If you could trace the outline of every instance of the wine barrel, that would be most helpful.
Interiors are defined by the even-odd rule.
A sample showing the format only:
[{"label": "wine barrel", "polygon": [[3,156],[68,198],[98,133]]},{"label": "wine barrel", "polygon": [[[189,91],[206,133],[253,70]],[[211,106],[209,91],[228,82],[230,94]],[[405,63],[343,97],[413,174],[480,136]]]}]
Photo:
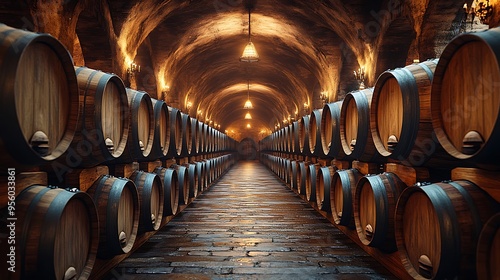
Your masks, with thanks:
[{"label": "wine barrel", "polygon": [[160,178],[162,182],[164,190],[164,208],[163,215],[166,216],[176,215],[178,211],[179,207],[179,186],[178,181],[177,174],[174,169],[169,168],[157,167],[154,171]]},{"label": "wine barrel", "polygon": [[206,131],[207,129],[207,125],[204,123],[200,121],[198,124],[198,131],[200,142],[200,147],[199,152],[200,154],[204,154],[206,151],[206,147],[207,135]]},{"label": "wine barrel", "polygon": [[189,185],[189,197],[194,198],[198,196],[198,183],[199,185],[198,178],[198,172],[197,165],[193,163],[188,163],[184,165],[186,168],[188,173]]},{"label": "wine barrel", "polygon": [[309,142],[310,154],[316,156],[324,156],[321,137],[321,127],[322,113],[323,109],[317,109],[313,110],[310,116],[309,129],[308,136],[309,134]]},{"label": "wine barrel", "polygon": [[135,242],[137,236],[139,220],[139,202],[138,193],[135,184],[131,181],[127,179],[114,177],[109,175],[103,175],[87,191],[96,205],[99,219],[99,229],[100,233],[98,255],[99,258],[110,258],[116,255],[129,253]]},{"label": "wine barrel", "polygon": [[367,162],[383,162],[384,158],[380,155],[375,147],[370,129],[370,106],[373,92],[373,88],[368,88],[362,90],[354,91],[347,94],[342,104],[340,119],[340,135],[342,148],[345,155],[345,159],[356,160]]},{"label": "wine barrel", "polygon": [[63,163],[70,167],[91,167],[105,162],[114,160],[120,157],[124,151],[126,147],[130,124],[129,106],[125,87],[122,80],[118,76],[91,69],[84,67],[75,67],[75,72],[77,77],[80,96],[81,114],[79,118],[79,125],[71,146],[67,153],[62,157]]},{"label": "wine barrel", "polygon": [[333,175],[336,170],[334,166],[328,166],[320,168],[318,173],[316,185],[316,203],[319,209],[327,212],[331,212],[330,195],[331,184]]},{"label": "wine barrel", "polygon": [[498,146],[500,139],[500,97],[498,93],[500,89],[500,28],[496,27],[483,32],[463,34],[454,38],[445,48],[436,67],[431,93],[431,115],[433,127],[438,140],[448,154],[464,162],[470,162],[495,166],[499,165],[500,150]]},{"label": "wine barrel", "polygon": [[189,181],[189,177],[187,168],[184,166],[176,164],[173,165],[169,167],[173,169],[176,171],[176,172],[178,180],[179,190],[179,203],[185,205],[189,203],[190,192]]},{"label": "wine barrel", "polygon": [[495,202],[480,188],[468,181],[449,181],[420,187],[414,186],[406,188],[401,194],[396,207],[395,234],[397,246],[402,263],[408,273],[415,278],[440,279],[454,279],[459,276],[464,279],[474,279],[476,274],[475,265],[476,242],[484,223],[495,213]]},{"label": "wine barrel", "polygon": [[182,120],[181,111],[177,109],[172,107],[168,107],[170,115],[170,138],[169,151],[167,157],[176,157],[181,155],[182,151],[183,134],[182,133]]},{"label": "wine barrel", "polygon": [[154,134],[154,113],[151,98],[146,92],[137,91],[129,88],[126,88],[129,106],[130,122],[129,133],[125,150],[121,156],[112,163],[127,163],[135,161],[147,161],[152,150]]},{"label": "wine barrel", "polygon": [[207,190],[210,186],[212,182],[212,178],[211,175],[212,173],[211,168],[212,170],[211,162],[207,159],[205,159],[203,160],[205,168],[205,172],[206,176],[205,177],[205,182],[206,188]]},{"label": "wine barrel", "polygon": [[9,167],[34,166],[49,163],[58,158],[68,150],[77,129],[79,112],[78,87],[72,60],[66,49],[58,40],[47,34],[39,34],[16,29],[0,23],[0,110],[4,121],[0,122],[0,166],[5,170]]},{"label": "wine barrel", "polygon": [[130,175],[130,180],[132,180],[136,186],[138,192],[139,198],[140,214],[139,219],[138,232],[141,233],[151,231],[155,231],[159,229],[162,221],[164,204],[164,187],[159,176],[155,174],[137,170]]},{"label": "wine barrel", "polygon": [[358,170],[353,168],[354,169],[339,170],[333,175],[330,192],[330,203],[332,215],[335,223],[341,225],[353,228],[355,227],[354,214],[353,208],[356,186],[362,175]]},{"label": "wine barrel", "polygon": [[477,279],[500,279],[500,268],[498,264],[500,264],[500,212],[489,219],[483,227],[479,237],[477,248],[476,266],[477,270]]},{"label": "wine barrel", "polygon": [[341,158],[346,155],[339,153],[343,152],[341,144],[340,135],[340,114],[342,106],[343,101],[337,101],[339,102],[329,103],[325,104],[322,112],[321,123],[321,141],[323,150],[323,154],[331,158]]},{"label": "wine barrel", "polygon": [[191,155],[192,149],[192,141],[193,143],[192,137],[193,133],[192,132],[192,128],[191,117],[185,113],[181,113],[182,125],[182,151],[180,155],[185,157]]},{"label": "wine barrel", "polygon": [[439,143],[432,141],[432,135],[433,131],[430,113],[430,100],[431,86],[438,59],[433,59],[421,63],[409,65],[403,68],[385,71],[378,78],[373,91],[370,116],[370,125],[375,146],[377,150],[382,156],[389,157],[409,166],[421,166],[433,157]]},{"label": "wine barrel", "polygon": [[299,161],[301,162],[298,162],[297,175],[297,187],[296,189],[297,193],[301,195],[305,195],[306,191],[306,183],[307,169],[309,168],[310,162],[303,161]]},{"label": "wine barrel", "polygon": [[395,252],[397,249],[394,232],[394,217],[398,198],[406,186],[399,178],[396,174],[387,172],[377,175],[361,177],[356,186],[353,206],[355,223],[358,236],[361,242],[366,245],[378,248],[385,252]]},{"label": "wine barrel", "polygon": [[306,172],[306,182],[305,197],[306,201],[311,202],[316,202],[316,190],[317,178],[319,170],[322,166],[319,164],[310,164],[307,169]]},{"label": "wine barrel", "polygon": [[168,154],[170,142],[170,135],[171,131],[170,126],[171,124],[170,119],[170,115],[168,107],[164,101],[153,99],[151,99],[153,108],[154,116],[154,132],[153,145],[152,150],[149,157],[150,160],[154,160],[166,157]]},{"label": "wine barrel", "polygon": [[192,127],[191,128],[192,134],[191,155],[195,155],[199,154],[200,150],[200,142],[199,125],[199,121],[195,118],[191,118],[191,123]]},{"label": "wine barrel", "polygon": [[17,261],[16,273],[22,279],[67,279],[72,276],[76,279],[86,279],[90,276],[96,257],[99,241],[99,229],[98,218],[95,206],[89,195],[75,189],[67,190],[37,185],[33,185],[22,191],[16,198],[16,242],[18,250],[15,262]]},{"label": "wine barrel", "polygon": [[294,154],[300,154],[299,135],[299,121],[293,121],[291,125],[291,129],[290,131],[289,138],[291,146],[291,153]]},{"label": "wine barrel", "polygon": [[202,192],[206,189],[206,173],[205,164],[203,161],[199,161],[195,163],[197,167],[198,173],[197,171],[198,181],[198,189],[201,193]]},{"label": "wine barrel", "polygon": [[299,166],[300,162],[296,160],[293,160],[291,163],[291,169],[290,188],[293,190],[297,190],[299,185],[298,184],[298,171],[300,167]]},{"label": "wine barrel", "polygon": [[292,173],[291,167],[292,169],[291,164],[292,160],[287,158],[286,160],[285,158],[285,163],[284,170],[285,168],[284,175],[284,182],[289,185],[291,181],[290,182],[291,176],[291,171]]},{"label": "wine barrel", "polygon": [[299,151],[302,156],[303,155],[307,156],[311,155],[311,150],[309,144],[309,135],[310,117],[311,116],[307,115],[301,118],[298,124],[298,129]]}]

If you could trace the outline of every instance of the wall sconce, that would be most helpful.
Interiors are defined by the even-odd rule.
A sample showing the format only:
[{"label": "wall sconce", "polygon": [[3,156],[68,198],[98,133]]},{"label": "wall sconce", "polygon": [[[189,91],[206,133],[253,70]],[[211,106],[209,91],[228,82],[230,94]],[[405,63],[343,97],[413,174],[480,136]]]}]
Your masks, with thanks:
[{"label": "wall sconce", "polygon": [[191,101],[187,101],[186,106],[188,112],[192,107],[193,105]]},{"label": "wall sconce", "polygon": [[465,25],[466,30],[466,25],[469,21],[467,20],[470,18],[471,31],[473,29],[472,26],[473,26],[475,17],[479,18],[480,22],[484,24],[488,25],[490,18],[493,13],[493,6],[490,5],[489,0],[485,1],[474,0],[469,8],[466,2],[463,7],[465,17],[463,21],[463,25]]},{"label": "wall sconce", "polygon": [[323,105],[329,102],[329,96],[327,91],[323,91],[319,94],[321,95],[319,96],[323,104]]},{"label": "wall sconce", "polygon": [[365,72],[364,67],[360,67],[357,71],[353,71],[354,73],[355,78],[358,82],[359,84],[359,88],[360,90],[365,88],[364,79],[365,81]]},{"label": "wall sconce", "polygon": [[134,62],[132,62],[127,69],[127,74],[131,77],[133,77],[135,74],[140,73],[141,68],[142,67]]}]

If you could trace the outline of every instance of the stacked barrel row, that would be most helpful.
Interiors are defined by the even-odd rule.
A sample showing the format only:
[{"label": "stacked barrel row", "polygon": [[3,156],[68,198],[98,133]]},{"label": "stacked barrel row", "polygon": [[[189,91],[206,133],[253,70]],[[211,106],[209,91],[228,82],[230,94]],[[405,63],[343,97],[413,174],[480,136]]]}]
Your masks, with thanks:
[{"label": "stacked barrel row", "polygon": [[[410,277],[418,279],[440,279],[463,278],[495,279],[500,277],[498,265],[500,237],[498,195],[495,200],[489,193],[499,192],[498,178],[480,185],[456,176],[453,181],[442,181],[443,176],[449,179],[452,168],[460,167],[491,172],[500,169],[498,141],[500,136],[500,27],[483,32],[460,35],[450,42],[439,59],[434,59],[400,68],[386,71],[379,76],[374,87],[349,92],[344,100],[328,104],[262,140],[260,144],[261,160],[292,189],[330,216],[339,227],[355,231],[359,242],[368,247],[375,247],[382,255],[398,252],[400,263]],[[431,176],[425,179],[433,183],[406,183],[410,172],[400,170],[424,171]],[[391,172],[393,166],[398,166],[398,172]],[[477,182],[487,182],[482,178],[475,178]],[[369,166],[368,172],[359,166]]]},{"label": "stacked barrel row", "polygon": [[[218,179],[235,161],[236,142],[225,134],[165,103],[150,97],[148,93],[124,87],[121,77],[85,67],[74,67],[71,56],[58,40],[46,34],[37,34],[0,25],[0,115],[0,164],[2,169],[1,182],[0,208],[3,214],[17,221],[9,234],[5,221],[1,223],[1,252],[13,252],[8,258],[15,266],[16,273],[8,273],[7,279],[86,279],[90,277],[96,258],[106,260],[129,253],[136,246],[140,236],[157,230]],[[88,181],[96,173],[105,173],[92,180],[85,189],[67,183],[66,177],[77,171],[83,181]],[[155,168],[147,171],[141,170],[142,163],[154,163]],[[8,235],[16,238],[14,249],[6,244]],[[115,174],[120,168],[127,171],[125,176]],[[7,271],[8,262],[2,261],[2,270]]]}]

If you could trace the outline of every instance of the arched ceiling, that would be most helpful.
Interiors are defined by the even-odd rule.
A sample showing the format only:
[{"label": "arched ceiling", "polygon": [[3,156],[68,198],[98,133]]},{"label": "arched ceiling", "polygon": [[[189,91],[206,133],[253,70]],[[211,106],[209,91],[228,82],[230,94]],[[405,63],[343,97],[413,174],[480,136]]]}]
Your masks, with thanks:
[{"label": "arched ceiling", "polygon": [[[296,119],[313,109],[322,107],[321,93],[327,93],[330,103],[339,99],[359,85],[351,73],[361,67],[365,67],[367,85],[372,86],[380,72],[389,68],[402,66],[416,56],[422,60],[435,57],[447,41],[434,38],[439,30],[439,38],[452,37],[460,20],[463,2],[451,0],[313,0],[309,1],[293,0],[115,0],[100,1],[94,0],[29,0],[16,2],[0,0],[0,13],[11,26],[26,28],[54,34],[66,45],[75,58],[76,63],[120,75],[128,86],[147,91],[153,97],[161,99],[199,119],[218,123],[223,131],[234,131],[243,138],[270,133],[277,124],[290,117]],[[239,58],[248,40],[248,8],[251,8],[251,37],[261,58],[257,63],[240,62]],[[248,95],[254,106],[251,122],[243,119],[247,111],[243,107]],[[127,75],[127,67],[134,61],[141,66],[141,72],[132,77]],[[499,19],[495,18],[490,24],[498,24]],[[496,6],[500,0],[491,0]],[[247,94],[247,82],[251,86]],[[250,122],[252,129],[245,128]]]}]

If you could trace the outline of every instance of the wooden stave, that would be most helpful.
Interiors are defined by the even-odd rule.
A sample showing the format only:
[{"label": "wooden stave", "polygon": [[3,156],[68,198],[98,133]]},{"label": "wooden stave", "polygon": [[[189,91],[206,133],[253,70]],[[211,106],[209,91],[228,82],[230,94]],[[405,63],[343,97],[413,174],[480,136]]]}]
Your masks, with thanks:
[{"label": "wooden stave", "polygon": [[176,164],[174,164],[169,167],[175,170],[177,175],[179,188],[179,204],[182,205],[187,205],[189,202],[190,191],[189,184],[189,177],[187,169],[185,166]]},{"label": "wooden stave", "polygon": [[[151,152],[148,158],[150,160],[154,160],[163,158],[167,156],[170,148],[170,135],[171,131],[170,126],[171,124],[170,119],[170,115],[167,104],[164,101],[151,98],[153,107],[154,117],[154,130],[153,147]],[[163,136],[165,141],[161,141],[162,135],[162,130],[165,134]],[[162,120],[166,122],[164,124]]]},{"label": "wooden stave", "polygon": [[[373,162],[382,163],[387,160],[380,155],[375,147],[370,129],[370,107],[373,91],[373,87],[361,90],[353,91],[347,94],[342,104],[340,115],[340,129],[341,149],[343,152],[338,157],[339,159],[352,160],[358,160],[364,162]],[[346,115],[350,102],[355,102],[357,115],[357,135],[354,150],[351,151],[350,146],[351,141],[346,138]]]},{"label": "wooden stave", "polygon": [[[82,157],[80,167],[91,167],[118,159],[125,152],[129,135],[130,123],[129,105],[125,86],[121,78],[113,74],[103,72],[82,66],[78,67],[74,67],[77,78],[80,95],[81,105],[81,114],[79,118],[79,131],[75,134],[75,138],[71,146],[72,150],[66,155],[71,157],[71,152],[79,151],[82,140],[93,145],[88,154],[77,153]],[[102,119],[103,106],[102,101],[106,88],[112,83],[118,90],[120,98],[114,105],[120,107],[121,116],[117,116],[122,120],[122,132],[121,137],[118,142],[112,153],[106,148],[105,137],[103,134]],[[75,164],[71,164],[73,168]]]},{"label": "wooden stave", "polygon": [[311,112],[309,122],[309,133],[308,131],[309,138],[309,142],[310,154],[316,156],[325,156],[323,149],[322,142],[321,127],[322,115],[323,109],[316,109]]},{"label": "wooden stave", "polygon": [[[344,158],[343,151],[341,144],[340,133],[340,114],[342,106],[343,101],[337,101],[339,102],[329,103],[325,104],[322,112],[321,123],[321,143],[323,150],[323,154],[328,157],[333,158]],[[331,134],[326,133],[331,129]],[[334,120],[334,123],[332,123],[328,120]],[[330,140],[327,144],[328,138]]]},{"label": "wooden stave", "polygon": [[[374,88],[370,112],[370,127],[374,143],[377,150],[383,157],[387,157],[399,161],[406,166],[417,166],[428,165],[429,160],[438,157],[442,158],[442,149],[438,142],[433,137],[433,131],[430,113],[431,109],[430,106],[431,88],[435,70],[438,63],[439,59],[432,59],[427,61],[416,64],[409,65],[405,67],[386,71],[379,76]],[[385,85],[390,79],[395,79],[400,87],[402,96],[402,108],[403,116],[400,140],[395,147],[393,152],[388,151],[385,147],[379,133],[377,120],[378,112],[379,96]]]},{"label": "wooden stave", "polygon": [[174,169],[171,168],[157,167],[154,171],[161,179],[164,190],[164,206],[163,217],[168,216],[177,215],[179,208],[179,187],[178,183],[177,174]]},{"label": "wooden stave", "polygon": [[[138,232],[141,233],[158,230],[161,225],[163,215],[164,203],[164,187],[160,178],[157,174],[146,172],[139,170],[133,172],[129,179],[136,185],[139,197],[139,208],[140,206],[139,217]],[[151,205],[155,198],[153,194],[153,188],[157,187],[158,193],[157,200],[158,208],[152,211],[157,212],[154,222],[151,219],[152,212]]]},{"label": "wooden stave", "polygon": [[[385,252],[391,253],[397,251],[394,228],[394,221],[397,201],[401,193],[407,186],[401,181],[397,175],[393,173],[386,172],[378,175],[368,175],[360,178],[356,185],[353,204],[353,216],[357,233],[360,240],[364,245],[375,247]],[[365,225],[361,224],[360,209],[361,205],[360,198],[366,183],[369,184],[373,192],[375,203],[377,203],[376,208],[375,222],[372,222],[373,230],[373,238],[369,239],[365,233]]]},{"label": "wooden stave", "polygon": [[331,212],[330,196],[331,182],[336,169],[334,166],[326,166],[320,168],[318,173],[316,187],[316,203],[319,209],[327,212]]},{"label": "wooden stave", "polygon": [[[358,181],[362,178],[362,174],[356,169],[352,168],[353,169],[339,170],[335,172],[332,177],[330,192],[330,204],[332,216],[335,224],[342,225],[351,228],[355,228],[354,211],[353,207],[356,188]],[[342,215],[339,217],[337,207],[336,199],[338,194],[342,194]],[[336,187],[338,186],[336,182],[340,182],[341,190]]]},{"label": "wooden stave", "polygon": [[498,279],[500,276],[500,268],[498,267],[500,240],[500,212],[498,212],[488,220],[483,227],[479,236],[476,254],[476,261],[477,279]]},{"label": "wooden stave", "polygon": [[[0,158],[0,165],[2,168],[15,167],[21,168],[37,166],[51,163],[63,155],[69,148],[75,134],[78,129],[77,127],[79,120],[80,108],[79,104],[77,79],[74,71],[72,58],[63,45],[56,39],[49,34],[37,33],[16,29],[0,23],[0,30],[5,30],[6,36],[13,36],[11,47],[1,49],[6,53],[0,53],[3,59],[0,62],[0,69],[6,69],[0,72],[0,82],[2,94],[0,97],[0,108],[5,119],[9,119],[9,122],[0,123],[0,150],[5,151]],[[43,156],[34,150],[23,134],[22,129],[19,124],[20,121],[17,112],[15,96],[15,83],[10,81],[16,81],[17,70],[21,65],[19,64],[24,55],[26,49],[30,48],[36,44],[43,44],[50,48],[59,59],[62,69],[66,76],[67,96],[63,97],[68,99],[67,107],[68,113],[66,118],[67,122],[65,126],[65,131],[50,154]]]},{"label": "wooden stave", "polygon": [[[435,136],[442,147],[450,156],[459,161],[459,164],[463,166],[472,165],[490,169],[498,169],[498,162],[497,157],[500,156],[500,151],[497,144],[500,140],[500,133],[498,133],[500,126],[500,111],[496,116],[496,120],[493,126],[493,133],[479,150],[472,155],[467,155],[459,151],[451,142],[443,128],[441,101],[442,79],[454,54],[467,44],[477,42],[485,44],[487,48],[491,50],[491,54],[496,58],[497,66],[500,67],[500,55],[499,51],[500,47],[500,28],[496,27],[482,32],[465,33],[458,36],[448,43],[442,53],[434,74],[434,78],[431,93],[431,112],[432,124]],[[483,77],[472,77],[472,79],[477,79]],[[463,81],[466,77],[461,77]],[[451,115],[447,117],[453,118]],[[496,82],[498,84],[498,77]],[[497,68],[498,73],[500,70]]]},{"label": "wooden stave", "polygon": [[[97,257],[103,259],[108,259],[121,254],[125,254],[131,251],[137,237],[139,221],[139,197],[136,186],[131,180],[124,178],[120,178],[109,175],[104,175],[99,177],[91,187],[86,192],[92,197],[96,206],[99,217],[100,238],[99,243],[99,248],[97,253]],[[118,203],[116,197],[122,194],[117,192],[121,188],[128,188],[132,195],[134,212],[131,231],[127,238],[127,244],[125,247],[121,246],[118,237],[116,235],[118,224],[118,218],[117,214],[118,208],[116,205]],[[101,198],[101,194],[105,195],[105,198]],[[105,188],[105,192],[101,189]],[[115,198],[110,200],[110,197]],[[111,200],[111,203],[107,203]]]},{"label": "wooden stave", "polygon": [[[14,275],[14,279],[32,279],[36,278],[57,279],[64,279],[64,271],[60,274],[56,274],[54,265],[54,258],[57,254],[54,252],[56,241],[55,229],[57,228],[64,211],[72,200],[77,200],[87,207],[87,212],[89,219],[89,231],[90,235],[89,240],[88,252],[85,265],[77,274],[78,279],[89,279],[96,258],[99,242],[99,226],[97,212],[95,205],[91,198],[87,193],[79,191],[75,189],[62,189],[50,186],[32,185],[21,192],[16,198],[16,215],[18,225],[24,225],[16,227],[16,234],[19,238],[19,249],[20,253],[19,268]],[[37,234],[31,227],[41,227],[43,226],[48,229]],[[33,254],[26,251],[28,247],[39,252]],[[26,227],[30,227],[29,231]]]},{"label": "wooden stave", "polygon": [[[417,185],[406,188],[401,194],[396,205],[395,226],[395,230],[396,242],[401,261],[408,274],[417,279],[434,279],[457,278],[470,279],[475,277],[475,263],[474,258],[476,242],[483,224],[496,212],[499,210],[498,203],[491,198],[481,189],[469,181],[460,180],[458,181],[444,181],[440,183]],[[439,265],[446,263],[442,266],[439,266],[432,276],[424,277],[417,271],[408,259],[407,246],[403,240],[403,221],[404,209],[409,197],[415,193],[421,193],[428,198],[436,209],[435,213],[440,221],[446,221],[448,222],[439,224],[440,232],[444,232],[446,236],[441,238],[440,256]],[[468,224],[456,218],[461,214],[471,215],[472,222]],[[463,202],[470,207],[456,212],[455,208],[459,205],[458,198],[463,198]],[[471,232],[468,240],[461,240],[465,237],[458,235],[468,228]],[[455,199],[450,199],[449,193]],[[461,248],[460,244],[465,244]]]}]

